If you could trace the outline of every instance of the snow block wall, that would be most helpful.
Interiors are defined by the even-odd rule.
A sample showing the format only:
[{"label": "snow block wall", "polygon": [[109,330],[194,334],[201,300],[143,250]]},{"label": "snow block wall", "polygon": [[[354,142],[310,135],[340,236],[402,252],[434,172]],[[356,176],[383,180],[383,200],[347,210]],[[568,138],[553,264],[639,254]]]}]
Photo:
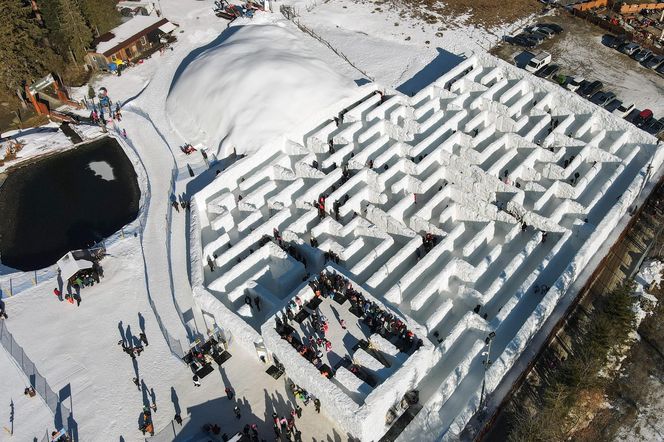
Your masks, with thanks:
[{"label": "snow block wall", "polygon": [[[433,366],[439,356],[430,340],[425,340],[422,346],[412,354],[407,356],[379,335],[370,337],[375,349],[389,359],[390,348],[395,351],[390,361],[390,368],[394,372],[373,389],[348,370],[341,368],[333,379],[326,378],[307,360],[303,357],[284,339],[276,331],[275,316],[266,321],[260,329],[265,345],[284,366],[287,374],[291,380],[318,398],[324,405],[325,413],[333,419],[347,433],[363,440],[378,440],[390,427],[385,421],[389,409],[399,404],[406,393],[416,387]],[[409,317],[400,315],[353,283],[352,285],[366,297],[380,306],[383,310],[397,315],[417,337],[426,335],[426,330]],[[382,363],[361,349],[354,350],[346,349],[354,353],[352,357],[355,364],[365,362],[367,368],[383,368]],[[368,394],[361,403],[349,395],[339,386],[339,381],[343,386],[356,385],[360,388],[366,387]],[[292,294],[291,299],[297,295],[304,301],[314,298],[313,291],[306,285]],[[337,268],[328,265],[325,271],[338,272]],[[349,381],[341,380],[343,375],[348,376]],[[349,302],[345,302],[345,307],[349,307]],[[380,348],[381,342],[385,348]]]},{"label": "snow block wall", "polygon": [[[487,336],[494,331],[489,357],[494,363],[486,373],[486,394],[492,392],[597,250],[637,198],[646,180],[663,164],[664,152],[656,139],[574,95],[490,56],[474,55],[411,98],[392,92],[370,95],[352,105],[345,103],[303,135],[269,145],[260,155],[250,155],[231,166],[194,197],[196,228],[192,232],[197,300],[221,322],[233,324],[249,350],[260,341],[285,364],[289,377],[321,398],[330,415],[344,429],[363,440],[376,440],[386,431],[385,412],[408,389],[419,389],[422,409],[401,435],[402,440],[454,439],[479,407]],[[411,356],[394,375],[370,392],[341,369],[340,378],[360,391],[361,403],[328,380],[298,354],[274,332],[273,318],[302,287],[302,281],[317,273],[335,256],[347,275],[373,297],[406,320],[426,342],[422,352]],[[243,304],[245,295],[258,296],[266,307],[257,313]],[[283,242],[278,245],[273,236],[275,228]]]}]

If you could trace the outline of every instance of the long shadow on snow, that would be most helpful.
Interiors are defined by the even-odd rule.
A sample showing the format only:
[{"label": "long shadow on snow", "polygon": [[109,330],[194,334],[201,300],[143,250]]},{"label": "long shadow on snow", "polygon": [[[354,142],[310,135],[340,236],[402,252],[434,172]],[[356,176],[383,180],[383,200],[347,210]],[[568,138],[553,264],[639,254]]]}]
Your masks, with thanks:
[{"label": "long shadow on snow", "polygon": [[432,83],[442,75],[449,71],[465,59],[463,57],[454,54],[437,47],[438,54],[434,59],[411,78],[395,88],[396,90],[406,95],[413,95]]},{"label": "long shadow on snow", "polygon": [[170,93],[185,69],[201,54],[209,49],[219,46],[222,42],[230,37],[244,26],[235,26],[226,29],[215,39],[206,45],[198,48],[189,53],[182,61],[176,70],[169,88],[168,95]]}]

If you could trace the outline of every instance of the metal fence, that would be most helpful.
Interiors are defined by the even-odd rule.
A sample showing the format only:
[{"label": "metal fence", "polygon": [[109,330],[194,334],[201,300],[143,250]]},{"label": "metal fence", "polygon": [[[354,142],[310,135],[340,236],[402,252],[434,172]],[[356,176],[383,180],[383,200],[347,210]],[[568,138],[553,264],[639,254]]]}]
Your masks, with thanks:
[{"label": "metal fence", "polygon": [[308,34],[326,46],[364,76],[374,82],[374,78],[361,69],[348,59],[348,57],[326,40],[315,32],[310,28],[303,24],[297,19],[298,15],[296,10],[292,6],[280,5],[280,11],[283,16],[292,22],[302,31]]},{"label": "metal fence", "polygon": [[14,360],[17,366],[21,369],[28,379],[29,383],[44,401],[56,418],[56,425],[61,422],[61,427],[70,432],[69,424],[71,420],[71,412],[60,400],[59,395],[55,393],[46,380],[39,372],[35,365],[22,348],[16,341],[7,328],[6,321],[0,320],[0,341],[5,349]]},{"label": "metal fence", "polygon": [[[173,420],[165,427],[156,433],[152,436],[145,438],[146,442],[173,442],[183,429],[187,427],[191,420],[191,416],[187,416],[182,419],[182,424],[179,424]],[[191,432],[191,429],[188,429],[188,432]],[[202,437],[203,433],[200,432]]]},{"label": "metal fence", "polygon": [[[55,264],[46,268],[34,271],[13,273],[8,275],[0,276],[0,299],[10,297],[16,295],[21,292],[27,290],[44,282],[56,278],[58,273],[58,266]],[[120,240],[137,233],[138,227],[133,224],[120,228],[120,230],[104,240],[99,242],[87,249],[96,254],[100,253],[100,259],[106,251],[106,244],[113,243]]]}]

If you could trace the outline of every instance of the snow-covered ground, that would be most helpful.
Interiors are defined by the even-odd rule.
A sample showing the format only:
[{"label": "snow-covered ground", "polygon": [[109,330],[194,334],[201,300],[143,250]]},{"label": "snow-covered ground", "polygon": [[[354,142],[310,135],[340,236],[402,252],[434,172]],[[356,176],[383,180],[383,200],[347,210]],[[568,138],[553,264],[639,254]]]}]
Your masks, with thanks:
[{"label": "snow-covered ground", "polygon": [[[79,441],[141,440],[137,421],[144,403],[156,400],[159,409],[153,415],[156,430],[168,429],[178,406],[184,415],[191,414],[183,429],[182,440],[196,440],[204,422],[218,423],[229,435],[248,423],[257,423],[262,438],[271,437],[271,412],[287,416],[295,401],[285,386],[286,379],[272,380],[252,349],[241,345],[244,321],[220,323],[239,337],[229,348],[232,358],[205,379],[201,388],[193,387],[190,370],[170,353],[148,300],[148,295],[168,332],[186,345],[191,334],[212,325],[193,300],[187,266],[203,266],[205,259],[188,264],[189,235],[192,219],[171,209],[169,198],[172,193],[190,195],[211,183],[216,171],[228,167],[230,161],[221,160],[226,148],[210,159],[217,162],[209,171],[200,153],[185,157],[178,147],[199,135],[181,122],[194,117],[212,133],[200,140],[217,143],[231,135],[240,149],[267,146],[263,152],[277,153],[285,137],[302,136],[324,121],[321,117],[338,97],[349,104],[371,89],[352,86],[364,82],[363,75],[327,47],[299,31],[277,13],[252,20],[239,20],[226,31],[226,22],[212,15],[212,1],[188,2],[161,0],[164,16],[180,25],[174,48],[125,71],[121,77],[105,75],[95,79],[94,88],[106,87],[113,100],[123,105],[123,120],[108,127],[115,137],[124,128],[129,136],[121,144],[137,165],[143,199],[141,213],[142,235],[113,240],[103,261],[105,277],[101,284],[83,290],[81,307],[58,301],[51,293],[57,283],[53,278],[4,301],[9,315],[6,325],[56,392],[70,385],[71,397],[66,404],[72,411]],[[397,32],[390,12],[372,15],[369,7],[340,0],[309,7],[296,3],[303,24],[312,28],[382,86],[410,96],[492,38],[497,39],[502,30],[491,36],[467,25],[440,30],[402,20]],[[445,359],[435,371],[452,376],[423,386],[428,404],[406,439],[436,438],[460,411],[464,420],[472,410],[482,369],[478,352],[472,349],[468,360]],[[53,417],[39,398],[23,398],[24,377],[0,357],[3,378],[0,399],[6,405],[13,397],[16,407],[14,427],[18,440],[39,439],[53,428]],[[197,86],[208,92],[205,83],[177,90],[178,69],[185,69],[195,50],[214,43],[208,54],[230,53],[226,65],[219,60],[212,63],[221,84],[237,90],[219,92],[217,102],[191,90]],[[306,440],[340,440],[348,435],[326,416],[326,403],[319,416],[309,406],[297,424]],[[150,345],[135,362],[148,390],[141,392],[132,382],[135,369],[130,358],[118,348],[121,321],[124,333],[129,325],[135,337],[140,329],[139,311],[143,318]],[[568,122],[584,141],[604,146],[616,140],[619,158],[629,157],[631,143],[624,140],[621,149],[614,133],[597,133],[605,117],[600,115]],[[489,327],[473,314],[459,323],[459,335],[465,326],[474,330],[457,343],[467,349],[481,341]],[[440,421],[438,387],[470,372],[449,402],[452,410]],[[458,107],[481,90],[476,74],[460,83]],[[288,56],[303,56],[309,61],[296,78],[286,78],[290,72],[268,72],[282,66],[288,70]],[[424,315],[441,320],[445,312],[429,310],[433,303],[417,309],[417,320],[426,322]],[[243,36],[265,33],[254,54]],[[226,385],[234,387],[238,401],[229,401],[223,396]],[[271,158],[263,154],[242,161],[255,166]],[[463,239],[482,234],[478,225],[473,224]],[[496,351],[505,349],[510,334],[505,332]],[[230,409],[239,404],[243,419],[236,420]],[[501,301],[510,297],[516,282],[505,289]],[[386,235],[366,241],[375,248],[379,239],[388,243]],[[82,133],[86,138],[99,135],[95,127]],[[407,296],[415,296],[422,287],[415,283]],[[643,154],[628,171],[635,176]],[[310,75],[323,75],[327,80],[313,83]],[[612,157],[597,155],[599,163],[612,162]],[[200,83],[216,77],[201,72]],[[239,46],[227,53],[224,41]],[[7,426],[8,410],[2,409],[3,426]],[[303,90],[271,90],[269,85]],[[372,258],[363,264],[368,269],[377,264]],[[500,312],[497,300],[492,311],[492,318]],[[87,93],[87,87],[76,91],[79,99]],[[397,257],[396,249],[392,244],[387,251]],[[546,115],[539,109],[533,121]],[[553,203],[544,205],[543,210],[555,209]],[[251,325],[246,335],[258,334]],[[465,368],[454,374],[459,361]],[[450,334],[453,321],[444,326]],[[286,41],[270,40],[270,35]],[[228,113],[214,110],[230,108]],[[386,291],[389,284],[379,282]]]},{"label": "snow-covered ground", "polygon": [[6,132],[2,134],[4,141],[0,143],[0,159],[4,159],[7,152],[6,149],[10,142],[17,142],[24,145],[16,155],[16,158],[5,161],[3,165],[0,165],[0,172],[3,172],[10,167],[37,156],[43,155],[63,150],[72,147],[72,142],[59,128],[59,124],[55,123],[48,124],[34,128],[30,128],[23,130],[17,130]]}]

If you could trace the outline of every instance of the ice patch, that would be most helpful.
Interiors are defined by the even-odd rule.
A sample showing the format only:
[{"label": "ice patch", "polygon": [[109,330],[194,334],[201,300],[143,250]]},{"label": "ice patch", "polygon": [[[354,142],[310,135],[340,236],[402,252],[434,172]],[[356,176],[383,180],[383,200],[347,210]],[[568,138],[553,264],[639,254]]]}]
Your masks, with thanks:
[{"label": "ice patch", "polygon": [[94,172],[96,176],[98,176],[102,179],[108,181],[112,181],[116,179],[114,175],[112,166],[108,162],[104,161],[95,161],[89,163],[88,168]]}]

